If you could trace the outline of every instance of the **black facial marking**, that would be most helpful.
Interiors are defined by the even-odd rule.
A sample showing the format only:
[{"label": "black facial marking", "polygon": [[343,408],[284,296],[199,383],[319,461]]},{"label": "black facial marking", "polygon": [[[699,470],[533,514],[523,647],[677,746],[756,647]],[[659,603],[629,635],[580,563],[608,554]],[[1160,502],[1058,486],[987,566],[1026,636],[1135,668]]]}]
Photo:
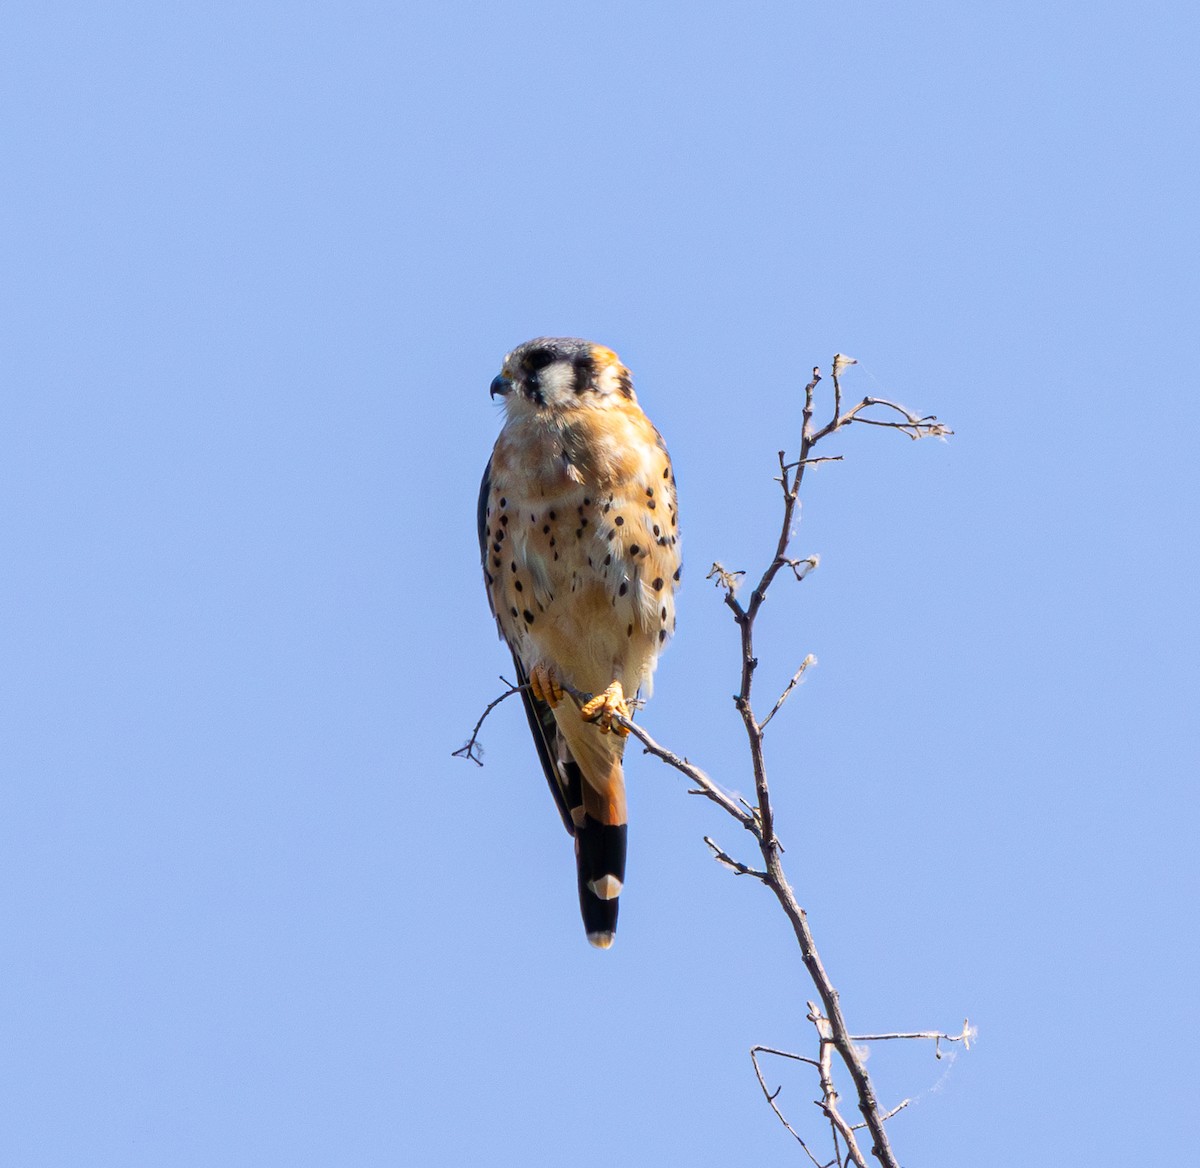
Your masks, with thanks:
[{"label": "black facial marking", "polygon": [[647,504],[648,508],[652,510],[656,508],[656,503],[654,499],[650,499]]},{"label": "black facial marking", "polygon": [[642,549],[641,550],[640,546],[635,544],[630,547],[630,553],[632,556],[636,556],[640,554]]},{"label": "black facial marking", "polygon": [[664,584],[664,581],[662,577],[657,577],[653,582],[653,586],[656,591],[661,591]]},{"label": "black facial marking", "polygon": [[535,373],[553,363],[555,359],[554,354],[544,348],[538,348],[532,350],[523,357],[522,366],[530,373]]},{"label": "black facial marking", "polygon": [[626,595],[628,589],[627,582],[621,582],[619,589],[619,595],[622,596]]},{"label": "black facial marking", "polygon": [[514,585],[517,592],[523,592],[523,586],[520,580],[517,580]]},{"label": "black facial marking", "polygon": [[681,568],[677,568],[673,575],[673,579],[676,581],[680,581],[681,572]]},{"label": "black facial marking", "polygon": [[574,377],[574,392],[579,395],[590,387],[594,378],[595,368],[594,362],[590,356],[582,356],[576,358],[573,363]]},{"label": "black facial marking", "polygon": [[527,624],[532,624],[534,620],[533,614],[528,610],[523,610],[523,616]]},{"label": "black facial marking", "polygon": [[614,524],[619,527],[624,525],[624,521],[623,517],[618,515],[614,520]]},{"label": "black facial marking", "polygon": [[665,629],[659,631],[658,638],[660,643],[664,642],[666,638],[666,633]]},{"label": "black facial marking", "polygon": [[544,534],[548,534],[551,530],[548,524],[543,526],[542,530]]}]

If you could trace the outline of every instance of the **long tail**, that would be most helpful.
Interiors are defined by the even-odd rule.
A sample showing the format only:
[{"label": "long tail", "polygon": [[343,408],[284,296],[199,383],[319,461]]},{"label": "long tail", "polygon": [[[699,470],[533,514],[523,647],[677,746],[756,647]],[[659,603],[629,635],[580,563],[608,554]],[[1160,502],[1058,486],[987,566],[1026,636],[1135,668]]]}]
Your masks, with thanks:
[{"label": "long tail", "polygon": [[541,764],[565,826],[575,839],[578,889],[581,913],[589,941],[598,948],[608,948],[613,944],[618,912],[618,896],[624,883],[627,834],[627,819],[622,766],[624,740],[614,735],[602,735],[597,727],[581,722],[576,703],[569,701],[559,705],[565,717],[529,693],[527,672],[514,654],[524,704]]},{"label": "long tail", "polygon": [[581,824],[577,830],[575,843],[580,909],[588,940],[593,946],[606,949],[612,945],[615,935],[619,905],[619,894],[624,883],[627,841],[627,823],[617,825],[601,823],[585,812]]},{"label": "long tail", "polygon": [[559,717],[560,749],[570,760],[563,770],[577,769],[581,779],[577,788],[579,804],[570,808],[574,825],[578,888],[581,913],[589,942],[599,948],[609,948],[614,940],[618,911],[618,900],[625,878],[627,839],[627,815],[622,758],[625,741],[614,734],[602,734],[596,726],[580,721],[577,709],[565,703],[564,717]]}]

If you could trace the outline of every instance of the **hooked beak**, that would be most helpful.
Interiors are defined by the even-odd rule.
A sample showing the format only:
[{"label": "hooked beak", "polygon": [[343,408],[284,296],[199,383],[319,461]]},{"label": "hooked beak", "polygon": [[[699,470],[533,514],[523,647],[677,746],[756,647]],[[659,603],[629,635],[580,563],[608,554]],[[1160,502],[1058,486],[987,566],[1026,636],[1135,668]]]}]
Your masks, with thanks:
[{"label": "hooked beak", "polygon": [[493,398],[498,395],[505,396],[512,392],[513,386],[512,381],[502,375],[498,375],[492,380],[489,392],[489,396]]}]

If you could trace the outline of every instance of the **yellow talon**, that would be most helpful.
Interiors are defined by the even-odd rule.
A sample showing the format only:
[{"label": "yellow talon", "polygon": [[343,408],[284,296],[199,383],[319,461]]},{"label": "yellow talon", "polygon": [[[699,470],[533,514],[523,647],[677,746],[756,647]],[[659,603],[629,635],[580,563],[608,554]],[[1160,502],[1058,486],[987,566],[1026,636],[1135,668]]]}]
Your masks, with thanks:
[{"label": "yellow talon", "polygon": [[556,707],[564,695],[563,689],[550,669],[544,665],[540,664],[534,666],[530,671],[529,678],[531,693],[534,698],[547,704],[552,708]]},{"label": "yellow talon", "polygon": [[629,736],[629,728],[619,724],[613,724],[613,716],[617,715],[623,718],[630,718],[630,712],[623,693],[623,689],[619,681],[614,681],[603,693],[592,698],[581,707],[581,715],[584,720],[596,723],[601,731],[606,733],[611,731],[621,737]]}]

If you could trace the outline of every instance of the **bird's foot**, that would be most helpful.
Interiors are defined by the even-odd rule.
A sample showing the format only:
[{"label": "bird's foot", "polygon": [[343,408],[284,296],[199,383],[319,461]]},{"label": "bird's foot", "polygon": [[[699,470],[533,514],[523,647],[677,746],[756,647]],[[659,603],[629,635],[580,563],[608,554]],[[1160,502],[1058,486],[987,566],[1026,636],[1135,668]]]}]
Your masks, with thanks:
[{"label": "bird's foot", "polygon": [[553,672],[546,666],[541,663],[532,667],[529,673],[529,682],[532,695],[535,699],[544,702],[554,709],[564,697],[564,691]]},{"label": "bird's foot", "polygon": [[617,715],[623,718],[630,718],[630,710],[624,696],[623,689],[619,681],[615,681],[602,693],[592,698],[581,707],[581,715],[584,720],[596,723],[601,731],[606,733],[611,731],[621,737],[627,737],[630,731],[627,727],[613,723],[613,716]]}]

